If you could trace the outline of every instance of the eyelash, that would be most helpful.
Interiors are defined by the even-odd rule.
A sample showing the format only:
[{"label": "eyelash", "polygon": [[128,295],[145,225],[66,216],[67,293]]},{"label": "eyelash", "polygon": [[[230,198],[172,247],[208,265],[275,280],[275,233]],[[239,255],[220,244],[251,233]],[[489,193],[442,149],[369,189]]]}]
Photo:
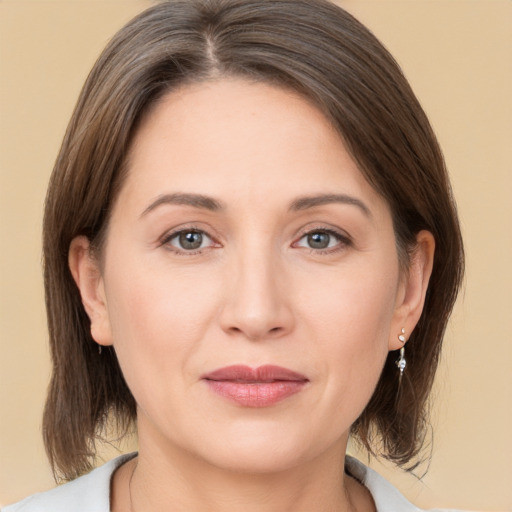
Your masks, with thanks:
[{"label": "eyelash", "polygon": [[317,249],[310,247],[304,247],[305,249],[309,249],[310,254],[321,255],[329,255],[343,250],[352,245],[352,241],[349,236],[332,229],[323,227],[317,227],[305,230],[297,241],[293,244],[294,246],[307,237],[317,233],[326,234],[335,238],[337,242],[335,246],[322,249]]},{"label": "eyelash", "polygon": [[[220,247],[220,244],[204,230],[194,226],[190,226],[167,233],[161,240],[160,244],[175,254],[182,256],[192,256],[203,253],[205,249],[208,249],[215,246]],[[346,235],[332,229],[321,227],[304,230],[297,241],[292,244],[292,247],[301,247],[297,245],[301,240],[316,233],[325,234],[335,238],[337,242],[335,246],[322,249],[318,249],[311,247],[302,247],[309,250],[310,254],[323,255],[332,254],[343,250],[352,245],[352,240]],[[180,249],[171,245],[171,241],[181,235],[188,233],[196,233],[208,238],[212,242],[208,247],[200,248],[193,250]]]},{"label": "eyelash", "polygon": [[[189,226],[184,228],[182,227],[163,236],[160,242],[160,246],[165,246],[168,250],[179,256],[191,256],[195,255],[200,254],[206,249],[211,247],[220,246],[214,239],[213,237],[208,234],[205,230],[194,226]],[[199,248],[195,250],[190,250],[182,249],[175,247],[171,245],[171,241],[181,235],[188,233],[196,233],[200,234],[204,237],[206,237],[211,241],[211,245],[207,247],[203,248]]]}]

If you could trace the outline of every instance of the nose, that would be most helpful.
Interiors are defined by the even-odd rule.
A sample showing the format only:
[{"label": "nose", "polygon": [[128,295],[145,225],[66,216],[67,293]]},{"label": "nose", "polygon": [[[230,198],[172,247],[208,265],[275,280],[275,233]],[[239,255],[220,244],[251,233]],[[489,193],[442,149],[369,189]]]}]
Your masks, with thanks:
[{"label": "nose", "polygon": [[277,258],[273,257],[270,250],[249,251],[239,255],[235,263],[227,270],[228,276],[225,283],[225,299],[220,316],[221,328],[230,335],[239,335],[253,341],[278,338],[283,336],[292,331],[294,324],[294,319],[286,277]]}]

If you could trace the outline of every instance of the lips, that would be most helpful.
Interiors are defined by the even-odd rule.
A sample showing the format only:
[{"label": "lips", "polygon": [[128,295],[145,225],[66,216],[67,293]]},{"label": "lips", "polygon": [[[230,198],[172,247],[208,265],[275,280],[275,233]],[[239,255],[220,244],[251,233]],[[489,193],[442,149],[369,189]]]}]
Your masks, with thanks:
[{"label": "lips", "polygon": [[256,368],[240,365],[236,365],[218,369],[202,376],[203,381],[207,384],[212,391],[221,396],[244,407],[267,407],[275,404],[301,391],[309,381],[304,375],[282,367],[270,365],[266,365]]}]

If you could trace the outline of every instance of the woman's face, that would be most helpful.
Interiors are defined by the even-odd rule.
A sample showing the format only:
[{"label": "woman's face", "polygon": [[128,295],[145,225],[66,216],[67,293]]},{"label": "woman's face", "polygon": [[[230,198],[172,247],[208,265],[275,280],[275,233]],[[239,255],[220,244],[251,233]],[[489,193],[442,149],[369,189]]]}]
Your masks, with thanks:
[{"label": "woman's face", "polygon": [[128,385],[138,403],[138,424],[141,449],[180,454],[220,467],[248,471],[280,470],[335,453],[342,457],[351,424],[357,419],[372,395],[389,349],[396,349],[404,314],[407,285],[401,280],[389,205],[369,186],[332,127],[319,110],[294,93],[267,85],[232,78],[185,87],[166,96],[143,122],[134,139],[128,161],[128,175],[112,211],[101,268],[88,309],[94,338],[103,345],[113,344]]}]

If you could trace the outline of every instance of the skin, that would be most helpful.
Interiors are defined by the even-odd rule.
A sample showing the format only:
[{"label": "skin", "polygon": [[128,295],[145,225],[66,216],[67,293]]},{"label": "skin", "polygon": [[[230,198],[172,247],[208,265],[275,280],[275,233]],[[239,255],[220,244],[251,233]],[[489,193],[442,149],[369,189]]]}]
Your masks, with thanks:
[{"label": "skin", "polygon": [[[319,110],[295,93],[268,85],[236,79],[223,79],[184,87],[166,95],[145,119],[136,134],[128,159],[128,175],[114,206],[100,264],[90,253],[87,239],[78,236],[70,247],[70,266],[89,316],[93,338],[101,345],[114,345],[123,373],[138,405],[139,457],[118,470],[113,481],[112,510],[130,510],[129,480],[133,510],[214,511],[324,511],[374,510],[373,500],[365,488],[342,471],[350,426],[368,403],[380,375],[388,351],[402,347],[397,337],[403,326],[409,335],[420,316],[432,264],[434,242],[430,232],[420,232],[407,276],[401,275],[389,206],[366,181],[333,128]],[[243,407],[214,393],[200,377],[206,372],[234,364],[283,366],[306,376],[309,382],[300,392],[272,406],[260,408]],[[215,200],[221,207],[215,210],[196,204],[177,204],[162,199],[162,195],[199,194]],[[193,251],[180,245],[179,235],[189,230],[202,233],[202,248]],[[338,194],[346,200],[302,203],[303,208],[290,208],[299,198]],[[313,247],[310,234],[318,235],[328,248]]]}]

